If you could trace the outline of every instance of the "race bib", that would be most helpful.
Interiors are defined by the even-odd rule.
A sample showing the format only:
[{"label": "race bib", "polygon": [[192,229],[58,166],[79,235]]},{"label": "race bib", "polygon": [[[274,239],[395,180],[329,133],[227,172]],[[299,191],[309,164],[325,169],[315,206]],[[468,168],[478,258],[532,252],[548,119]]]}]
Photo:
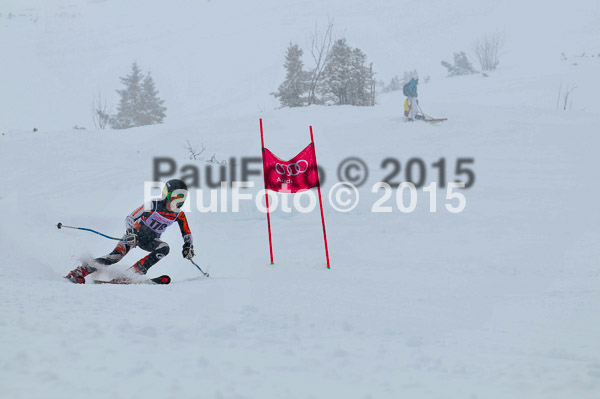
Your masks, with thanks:
[{"label": "race bib", "polygon": [[161,215],[157,212],[153,212],[145,221],[145,225],[155,232],[160,234],[169,226],[176,220],[174,219],[170,219],[165,217]]}]

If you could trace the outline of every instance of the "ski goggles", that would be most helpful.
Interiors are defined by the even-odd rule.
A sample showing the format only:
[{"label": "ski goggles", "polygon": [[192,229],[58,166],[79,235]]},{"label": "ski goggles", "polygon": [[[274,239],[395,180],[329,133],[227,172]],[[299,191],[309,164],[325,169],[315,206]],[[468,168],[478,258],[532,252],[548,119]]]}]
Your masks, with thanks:
[{"label": "ski goggles", "polygon": [[163,192],[163,193],[166,199],[170,202],[174,203],[178,208],[182,207],[185,201],[186,195],[183,193],[177,191],[183,191],[181,190],[177,190],[173,192],[166,191],[166,186]]}]

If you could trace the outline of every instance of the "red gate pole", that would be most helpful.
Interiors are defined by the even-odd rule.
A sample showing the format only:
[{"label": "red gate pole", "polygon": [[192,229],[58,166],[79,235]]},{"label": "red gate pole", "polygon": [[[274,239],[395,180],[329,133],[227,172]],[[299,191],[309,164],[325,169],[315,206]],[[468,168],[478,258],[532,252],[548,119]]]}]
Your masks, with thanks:
[{"label": "red gate pole", "polygon": [[[266,186],[266,179],[265,181],[265,195],[267,211],[268,233],[270,253],[271,264],[274,264],[273,255],[272,241],[271,230],[270,216],[269,205],[269,201],[268,192]],[[261,142],[261,153],[263,160],[263,177],[266,178],[264,167],[264,150],[265,150],[263,134],[263,125],[262,118],[260,118]]]},{"label": "red gate pole", "polygon": [[[324,214],[323,209],[321,192],[320,185],[320,181],[319,179],[318,189],[318,193],[320,208],[320,212],[322,221],[324,240],[326,256],[327,264],[327,268],[330,269],[330,262],[329,257],[328,248],[324,218]],[[315,161],[318,167],[318,163],[316,161],[316,152],[313,135],[313,129],[310,125],[310,130],[311,142],[313,145],[313,149],[315,153]],[[318,168],[317,173],[318,175]]]}]

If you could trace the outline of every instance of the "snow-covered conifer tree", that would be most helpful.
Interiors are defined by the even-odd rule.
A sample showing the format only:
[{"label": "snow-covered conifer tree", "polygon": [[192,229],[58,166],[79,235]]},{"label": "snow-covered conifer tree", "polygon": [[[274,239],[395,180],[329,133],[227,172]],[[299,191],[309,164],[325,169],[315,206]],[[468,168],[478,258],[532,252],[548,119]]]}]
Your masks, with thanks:
[{"label": "snow-covered conifer tree", "polygon": [[337,105],[348,104],[349,86],[351,75],[351,60],[352,50],[348,45],[345,39],[338,39],[331,48],[331,52],[326,66],[324,72],[323,85],[321,91],[325,96],[329,96],[335,101]]},{"label": "snow-covered conifer tree", "polygon": [[296,44],[290,43],[287,50],[284,66],[286,70],[286,79],[279,87],[277,92],[272,94],[278,98],[282,106],[293,107],[297,107],[305,105],[306,101],[306,92],[308,88],[308,74],[303,69],[303,63],[301,58],[303,54],[302,49]]},{"label": "snow-covered conifer tree", "polygon": [[160,99],[153,80],[150,75],[144,76],[135,61],[132,65],[130,74],[120,78],[125,88],[117,91],[120,97],[117,114],[111,117],[111,126],[115,129],[122,129],[153,124],[160,123],[164,120],[165,116],[166,107],[163,106],[164,100]]},{"label": "snow-covered conifer tree", "polygon": [[141,90],[141,106],[140,113],[138,116],[138,126],[157,124],[161,124],[166,116],[166,107],[164,107],[164,101],[158,97],[158,91],[150,73],[143,79]]}]

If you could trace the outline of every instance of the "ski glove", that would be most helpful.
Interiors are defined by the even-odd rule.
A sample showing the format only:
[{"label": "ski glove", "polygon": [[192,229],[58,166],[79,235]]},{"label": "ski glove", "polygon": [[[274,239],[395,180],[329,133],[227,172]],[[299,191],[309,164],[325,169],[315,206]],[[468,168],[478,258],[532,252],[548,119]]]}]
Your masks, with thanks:
[{"label": "ski glove", "polygon": [[139,241],[138,237],[137,232],[136,230],[132,228],[128,228],[125,235],[123,236],[122,241],[123,241],[128,245],[133,248],[137,246]]},{"label": "ski glove", "polygon": [[194,252],[193,245],[191,244],[187,244],[187,243],[183,245],[183,247],[182,254],[185,259],[192,260],[192,259],[194,256]]}]

